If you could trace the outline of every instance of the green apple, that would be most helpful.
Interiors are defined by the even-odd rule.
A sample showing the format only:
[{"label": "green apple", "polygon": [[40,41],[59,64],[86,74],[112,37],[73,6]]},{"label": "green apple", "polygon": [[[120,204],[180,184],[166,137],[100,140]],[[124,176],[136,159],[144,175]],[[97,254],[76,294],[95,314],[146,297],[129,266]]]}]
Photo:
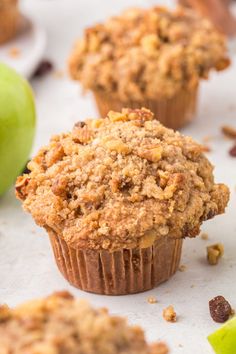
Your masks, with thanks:
[{"label": "green apple", "polygon": [[14,183],[15,179],[22,171],[27,161],[32,145],[35,131],[36,117],[33,92],[27,81],[13,70],[2,63],[0,63],[0,196]]},{"label": "green apple", "polygon": [[212,346],[216,354],[236,354],[236,317],[234,317],[234,318],[228,321],[222,326],[217,330],[215,332],[208,336],[208,340]]}]

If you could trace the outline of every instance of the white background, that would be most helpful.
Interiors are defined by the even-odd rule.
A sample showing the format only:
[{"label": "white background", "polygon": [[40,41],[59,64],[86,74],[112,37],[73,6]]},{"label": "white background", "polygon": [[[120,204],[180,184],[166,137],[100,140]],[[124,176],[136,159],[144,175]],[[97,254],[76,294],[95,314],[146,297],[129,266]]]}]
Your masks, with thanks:
[{"label": "white background", "polygon": [[[236,126],[236,61],[229,70],[219,74],[213,74],[208,82],[202,83],[197,120],[190,126],[184,129],[183,133],[191,135],[200,141],[209,134],[212,138],[210,145],[212,150],[208,155],[215,166],[216,181],[227,183],[231,189],[231,200],[226,214],[204,224],[202,230],[209,233],[210,241],[204,241],[199,238],[185,241],[182,261],[187,267],[186,272],[178,272],[171,280],[152,291],[143,294],[119,297],[109,297],[87,294],[69,286],[59,273],[55,265],[46,232],[35,225],[30,216],[25,214],[21,209],[20,203],[16,201],[12,190],[0,199],[0,302],[15,305],[25,300],[46,295],[56,290],[68,289],[78,297],[88,298],[95,306],[108,306],[113,313],[128,316],[130,322],[142,325],[145,329],[149,340],[164,339],[170,346],[173,353],[195,353],[204,354],[213,353],[206,339],[207,335],[220,326],[213,322],[209,315],[208,300],[217,295],[224,295],[236,308],[236,284],[235,280],[236,266],[236,158],[229,157],[228,150],[232,143],[221,135],[220,128],[223,123]],[[48,42],[46,57],[52,60],[57,70],[64,70],[63,78],[56,78],[53,74],[32,82],[35,91],[38,114],[38,123],[34,154],[42,144],[47,143],[50,136],[55,133],[69,130],[76,121],[98,116],[91,95],[82,96],[77,84],[71,81],[65,72],[66,61],[74,40],[82,34],[83,28],[116,12],[129,5],[146,5],[155,1],[127,0],[112,1],[104,0],[26,0],[22,2],[22,10],[47,30]],[[218,266],[209,266],[206,261],[206,245],[219,241],[225,244],[225,256]],[[174,324],[165,322],[162,317],[162,309],[170,304],[174,306],[178,315],[178,321]],[[157,296],[158,303],[151,305],[146,301],[149,295]]]}]

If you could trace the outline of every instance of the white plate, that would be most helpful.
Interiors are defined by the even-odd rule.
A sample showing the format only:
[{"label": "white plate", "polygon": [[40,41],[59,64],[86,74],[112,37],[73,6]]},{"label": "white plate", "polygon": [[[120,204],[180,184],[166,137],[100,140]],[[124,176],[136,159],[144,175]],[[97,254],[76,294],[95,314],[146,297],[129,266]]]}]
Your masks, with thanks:
[{"label": "white plate", "polygon": [[[25,77],[28,78],[30,77],[43,57],[46,45],[46,34],[44,30],[40,27],[27,19],[22,17],[22,27],[19,34],[12,40],[0,46],[0,61],[5,63],[14,68],[18,72]],[[18,51],[19,54],[14,56],[14,52]]]}]

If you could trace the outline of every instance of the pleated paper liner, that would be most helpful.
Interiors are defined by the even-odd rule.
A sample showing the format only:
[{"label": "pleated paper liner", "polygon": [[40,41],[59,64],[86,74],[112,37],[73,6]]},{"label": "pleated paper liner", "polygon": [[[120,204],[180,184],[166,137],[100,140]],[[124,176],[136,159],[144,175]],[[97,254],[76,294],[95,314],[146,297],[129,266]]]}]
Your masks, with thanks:
[{"label": "pleated paper liner", "polygon": [[49,231],[49,235],[55,258],[58,268],[67,280],[74,286],[82,290],[98,294],[115,295],[122,295],[143,292],[151,289],[170,278],[177,270],[179,265],[182,247],[182,239],[173,239],[166,237],[158,240],[153,246],[142,249],[125,249],[120,251],[110,252],[105,250],[101,251],[91,250],[77,250],[67,245],[68,244],[53,232],[53,231]]},{"label": "pleated paper liner", "polygon": [[20,17],[17,5],[17,4],[12,3],[14,4],[2,5],[0,8],[0,44],[5,42],[9,40],[14,37],[18,29],[19,25]]},{"label": "pleated paper liner", "polygon": [[144,107],[150,109],[154,114],[157,119],[164,125],[169,128],[178,129],[186,125],[192,121],[196,113],[197,102],[198,92],[198,87],[191,90],[185,90],[183,89],[180,91],[173,97],[169,99],[157,99],[155,100],[145,99],[141,101],[129,101],[123,102],[118,98],[114,95],[106,93],[102,91],[95,91],[93,92],[98,109],[101,117],[106,117],[107,113],[111,110],[119,112],[123,108],[130,108],[135,109]]}]

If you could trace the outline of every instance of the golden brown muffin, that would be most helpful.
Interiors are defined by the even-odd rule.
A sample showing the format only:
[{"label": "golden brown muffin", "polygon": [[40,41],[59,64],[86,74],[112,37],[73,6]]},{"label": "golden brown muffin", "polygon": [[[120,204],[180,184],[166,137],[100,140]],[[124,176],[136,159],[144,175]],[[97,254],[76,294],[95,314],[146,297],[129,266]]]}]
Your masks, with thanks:
[{"label": "golden brown muffin", "polygon": [[91,354],[167,354],[168,350],[165,344],[159,343],[148,345],[145,339],[144,332],[140,327],[128,325],[126,319],[115,316],[110,316],[106,309],[93,309],[86,301],[74,299],[68,292],[58,292],[44,299],[30,301],[14,309],[10,309],[6,306],[0,306],[0,354]]},{"label": "golden brown muffin", "polygon": [[16,0],[0,0],[0,44],[5,42],[11,39],[16,33],[18,26],[19,22],[19,18],[18,1]]},{"label": "golden brown muffin", "polygon": [[217,31],[209,21],[200,17],[191,10],[179,8],[173,12],[161,6],[149,9],[131,9],[126,11],[119,16],[111,18],[102,24],[98,24],[86,30],[83,38],[77,42],[69,60],[69,69],[72,78],[81,82],[84,89],[93,91],[101,116],[105,116],[109,110],[120,111],[123,107],[136,108],[146,107],[153,111],[160,121],[165,125],[175,129],[180,127],[191,120],[195,111],[198,85],[201,79],[207,79],[211,69],[223,70],[230,64],[226,52],[226,44],[224,36]]},{"label": "golden brown muffin", "polygon": [[80,288],[90,291],[114,294],[136,292],[149,289],[170,277],[178,268],[183,238],[198,236],[202,222],[224,212],[229,196],[228,188],[224,185],[214,183],[213,168],[202,152],[202,147],[190,138],[166,128],[157,121],[148,109],[140,110],[123,109],[121,113],[111,111],[105,119],[89,120],[77,123],[71,133],[54,136],[48,146],[42,148],[37,155],[27,166],[32,172],[18,178],[16,185],[16,196],[23,201],[24,209],[31,213],[37,224],[45,228],[49,233],[59,268],[69,281]]}]

